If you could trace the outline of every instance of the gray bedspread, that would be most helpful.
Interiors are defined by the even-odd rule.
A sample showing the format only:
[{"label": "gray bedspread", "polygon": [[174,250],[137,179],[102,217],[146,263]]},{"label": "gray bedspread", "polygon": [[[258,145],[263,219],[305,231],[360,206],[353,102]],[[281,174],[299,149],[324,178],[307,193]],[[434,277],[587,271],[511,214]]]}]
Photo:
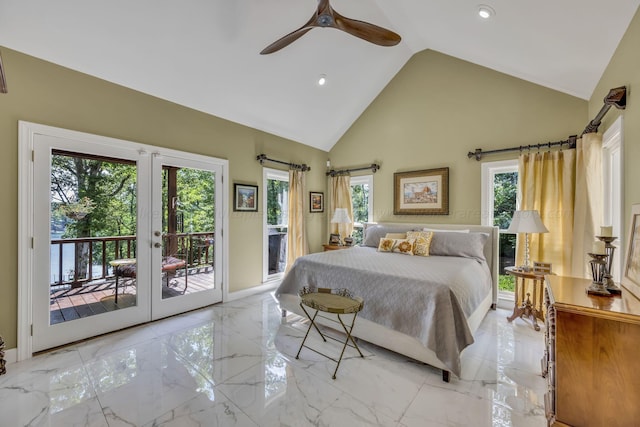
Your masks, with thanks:
[{"label": "gray bedspread", "polygon": [[470,258],[435,256],[425,257],[379,252],[369,247],[355,247],[348,250],[331,251],[313,254],[298,258],[276,291],[276,298],[282,294],[296,294],[304,286],[335,288],[348,288],[354,295],[364,298],[364,307],[359,316],[417,339],[434,353],[453,373],[460,376],[460,352],[474,340],[466,320],[486,296],[491,293],[491,277],[487,263]]}]

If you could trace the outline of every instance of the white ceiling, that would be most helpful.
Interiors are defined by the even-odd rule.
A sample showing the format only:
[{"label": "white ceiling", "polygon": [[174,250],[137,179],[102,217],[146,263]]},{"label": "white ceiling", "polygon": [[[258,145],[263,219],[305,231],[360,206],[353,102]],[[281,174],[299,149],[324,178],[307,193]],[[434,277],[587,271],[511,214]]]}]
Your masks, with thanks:
[{"label": "white ceiling", "polygon": [[[396,47],[379,47],[335,29],[315,28],[289,46],[271,55],[258,55],[265,46],[306,23],[317,7],[316,0],[0,0],[0,45],[223,118],[328,151],[334,145],[414,53],[429,48],[588,100],[638,7],[640,0],[558,0],[545,2],[526,0],[335,0],[330,3],[342,15],[388,28],[404,37]],[[483,20],[476,14],[480,1],[490,5],[497,13],[491,20]],[[315,83],[320,74],[327,74],[328,84],[321,88]],[[5,63],[8,85],[11,91],[11,65]]]}]

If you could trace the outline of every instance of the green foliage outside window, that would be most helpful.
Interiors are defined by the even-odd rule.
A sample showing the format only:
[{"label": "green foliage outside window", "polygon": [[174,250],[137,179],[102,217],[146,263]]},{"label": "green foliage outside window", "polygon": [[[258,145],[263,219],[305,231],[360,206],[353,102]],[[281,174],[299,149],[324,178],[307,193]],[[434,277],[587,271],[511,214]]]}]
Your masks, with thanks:
[{"label": "green foliage outside window", "polygon": [[269,179],[267,182],[267,224],[272,225],[279,225],[284,224],[285,226],[287,221],[286,211],[288,207],[286,204],[288,200],[289,183],[285,181],[273,179]]},{"label": "green foliage outside window", "polygon": [[[354,223],[359,223],[361,224],[368,221],[369,215],[368,208],[369,210],[369,188],[368,184],[357,184],[355,185],[351,185],[351,189],[353,213],[354,218],[353,219]],[[358,244],[362,242],[363,236],[363,230],[359,227],[355,227],[352,236],[354,240],[354,244]]]},{"label": "green foliage outside window", "polygon": [[[494,213],[493,211],[494,225],[503,230],[508,229],[516,207],[518,172],[499,173],[494,175]],[[515,264],[516,234],[501,233],[499,239],[499,271],[504,273],[504,268]],[[499,277],[499,290],[514,292],[514,282],[513,277],[501,274]]]}]

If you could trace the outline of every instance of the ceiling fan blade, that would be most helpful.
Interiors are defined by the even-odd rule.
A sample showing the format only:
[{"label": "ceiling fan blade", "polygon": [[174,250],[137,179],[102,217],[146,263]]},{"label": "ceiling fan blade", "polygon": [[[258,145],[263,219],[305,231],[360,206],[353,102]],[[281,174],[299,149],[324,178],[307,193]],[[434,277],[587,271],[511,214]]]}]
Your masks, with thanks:
[{"label": "ceiling fan blade", "polygon": [[273,53],[287,46],[301,37],[313,28],[305,26],[294,31],[284,36],[271,44],[262,50],[260,54],[264,55]]},{"label": "ceiling fan blade", "polygon": [[397,33],[370,23],[343,17],[334,10],[333,11],[335,22],[335,27],[357,37],[375,44],[383,46],[395,46],[401,41],[401,37]]},{"label": "ceiling fan blade", "polygon": [[277,51],[287,46],[301,37],[305,34],[310,30],[316,26],[316,21],[318,12],[316,11],[306,24],[294,31],[286,35],[272,43],[261,51],[260,54],[264,55],[272,53]]}]

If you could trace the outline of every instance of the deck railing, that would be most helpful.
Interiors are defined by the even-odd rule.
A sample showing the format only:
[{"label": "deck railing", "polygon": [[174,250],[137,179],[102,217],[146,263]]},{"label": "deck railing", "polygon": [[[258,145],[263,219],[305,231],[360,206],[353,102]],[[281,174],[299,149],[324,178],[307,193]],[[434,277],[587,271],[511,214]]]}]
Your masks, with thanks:
[{"label": "deck railing", "polygon": [[[51,286],[66,285],[77,287],[93,281],[109,279],[113,277],[113,269],[109,262],[115,259],[130,258],[136,258],[137,248],[137,236],[119,236],[52,239],[50,252],[51,260]],[[214,259],[214,232],[200,232],[196,233],[177,233],[173,235],[163,235],[163,256],[167,256],[166,250],[169,246],[169,240],[174,239],[170,245],[174,249],[170,255],[187,260],[188,266],[193,267],[205,265],[213,265]]]}]

